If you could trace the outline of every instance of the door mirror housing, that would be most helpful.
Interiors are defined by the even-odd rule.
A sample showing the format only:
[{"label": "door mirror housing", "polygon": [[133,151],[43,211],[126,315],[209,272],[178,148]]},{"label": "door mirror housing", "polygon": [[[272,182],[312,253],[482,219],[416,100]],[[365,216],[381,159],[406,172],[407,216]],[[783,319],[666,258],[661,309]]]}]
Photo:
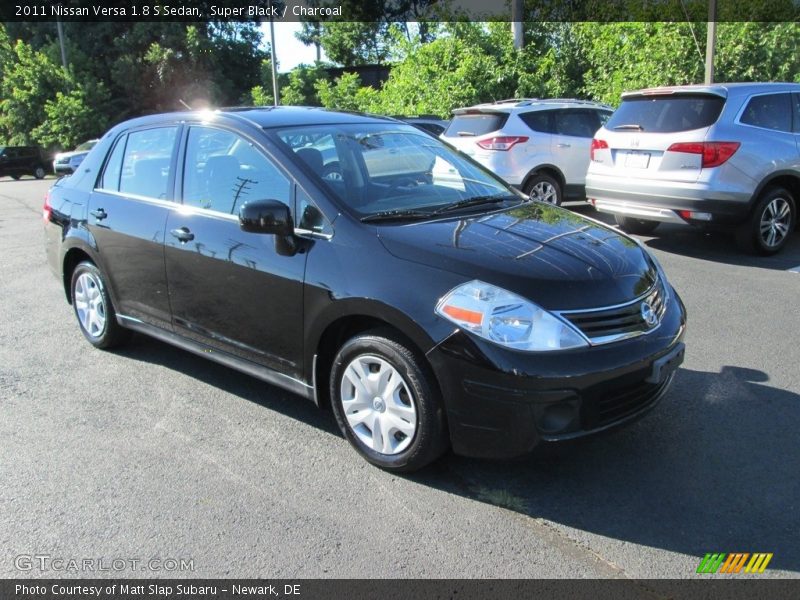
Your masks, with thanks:
[{"label": "door mirror housing", "polygon": [[254,233],[271,234],[279,236],[288,236],[293,233],[294,228],[289,207],[278,200],[269,199],[249,201],[242,205],[239,211],[240,228],[244,231]]}]

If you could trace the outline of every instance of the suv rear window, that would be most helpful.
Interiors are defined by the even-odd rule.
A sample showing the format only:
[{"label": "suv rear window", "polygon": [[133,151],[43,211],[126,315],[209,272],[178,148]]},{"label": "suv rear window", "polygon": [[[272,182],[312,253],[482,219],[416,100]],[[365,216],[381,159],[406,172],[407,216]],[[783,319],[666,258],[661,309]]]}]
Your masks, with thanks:
[{"label": "suv rear window", "polygon": [[707,127],[717,121],[726,100],[718,96],[706,94],[671,94],[656,96],[639,96],[625,99],[606,124],[608,130],[625,130],[625,126],[638,127],[640,131],[655,133],[667,133],[687,131]]},{"label": "suv rear window", "polygon": [[508,114],[504,113],[469,113],[467,114],[455,114],[445,133],[445,137],[476,136],[483,135],[501,129],[505,124],[508,118]]}]

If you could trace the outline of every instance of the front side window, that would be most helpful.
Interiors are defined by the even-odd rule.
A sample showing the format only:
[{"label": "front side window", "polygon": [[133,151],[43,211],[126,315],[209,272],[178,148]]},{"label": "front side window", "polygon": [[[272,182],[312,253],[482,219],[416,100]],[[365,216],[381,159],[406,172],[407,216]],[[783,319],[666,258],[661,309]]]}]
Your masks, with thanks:
[{"label": "front side window", "polygon": [[168,185],[170,164],[178,127],[171,126],[154,128],[129,132],[122,162],[119,191],[126,194],[164,200],[168,198]]},{"label": "front side window", "polygon": [[433,210],[464,201],[487,199],[519,199],[505,184],[477,165],[465,158],[449,146],[409,125],[372,123],[358,124],[321,125],[294,127],[278,130],[273,134],[287,149],[304,169],[319,178],[319,183],[360,217],[395,211],[420,210],[428,214]]},{"label": "front side window", "polygon": [[189,130],[186,151],[183,191],[183,204],[226,214],[237,214],[240,207],[248,200],[277,200],[291,206],[291,185],[289,179],[279,170],[277,166],[250,142],[238,135],[228,131],[210,127],[194,126]]},{"label": "front side window", "polygon": [[739,122],[761,128],[788,132],[792,132],[792,111],[790,94],[786,93],[779,94],[766,94],[753,97],[748,103]]},{"label": "front side window", "polygon": [[563,110],[555,112],[555,124],[556,132],[560,135],[587,138],[592,138],[600,126],[596,112],[592,110]]}]

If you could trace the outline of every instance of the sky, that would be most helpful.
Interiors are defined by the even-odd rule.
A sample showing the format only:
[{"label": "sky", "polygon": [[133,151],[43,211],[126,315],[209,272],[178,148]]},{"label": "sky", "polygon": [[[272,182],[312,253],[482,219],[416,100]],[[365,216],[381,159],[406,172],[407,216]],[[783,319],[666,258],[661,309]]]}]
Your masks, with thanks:
[{"label": "sky", "polygon": [[[302,24],[298,22],[274,22],[276,58],[278,62],[278,71],[282,73],[288,72],[300,63],[313,64],[316,57],[316,51],[314,46],[306,46],[296,39],[294,33],[300,31]],[[269,23],[263,23],[262,27],[264,43],[270,41]],[[321,58],[325,60],[324,51]]]}]

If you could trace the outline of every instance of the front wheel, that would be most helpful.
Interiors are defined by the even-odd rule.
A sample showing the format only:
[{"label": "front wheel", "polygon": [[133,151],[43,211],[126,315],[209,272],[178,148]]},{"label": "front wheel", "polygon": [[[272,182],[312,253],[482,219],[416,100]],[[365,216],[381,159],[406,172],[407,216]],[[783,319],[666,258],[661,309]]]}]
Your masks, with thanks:
[{"label": "front wheel", "polygon": [[646,235],[651,233],[659,226],[659,222],[633,218],[621,215],[615,215],[615,219],[618,226],[621,230],[627,233],[642,235]]},{"label": "front wheel", "polygon": [[794,230],[797,219],[795,199],[787,189],[780,187],[770,187],[759,198],[749,220],[741,226],[737,232],[737,242],[744,251],[762,255],[771,255],[780,251],[788,241],[790,234]]},{"label": "front wheel", "polygon": [[34,177],[37,179],[42,179],[46,176],[46,171],[44,167],[42,166],[37,166],[34,171]]},{"label": "front wheel", "polygon": [[345,437],[361,456],[371,463],[387,470],[408,472],[420,469],[438,458],[447,448],[444,413],[439,392],[432,375],[420,356],[405,345],[391,338],[388,332],[376,331],[354,337],[342,346],[332,365],[330,381],[330,395],[336,420]]},{"label": "front wheel", "polygon": [[102,274],[92,262],[84,261],[77,266],[72,274],[71,285],[71,295],[73,307],[82,333],[91,344],[98,348],[107,349],[119,345],[127,340],[130,335],[130,331],[121,327],[116,320],[116,314]]}]

